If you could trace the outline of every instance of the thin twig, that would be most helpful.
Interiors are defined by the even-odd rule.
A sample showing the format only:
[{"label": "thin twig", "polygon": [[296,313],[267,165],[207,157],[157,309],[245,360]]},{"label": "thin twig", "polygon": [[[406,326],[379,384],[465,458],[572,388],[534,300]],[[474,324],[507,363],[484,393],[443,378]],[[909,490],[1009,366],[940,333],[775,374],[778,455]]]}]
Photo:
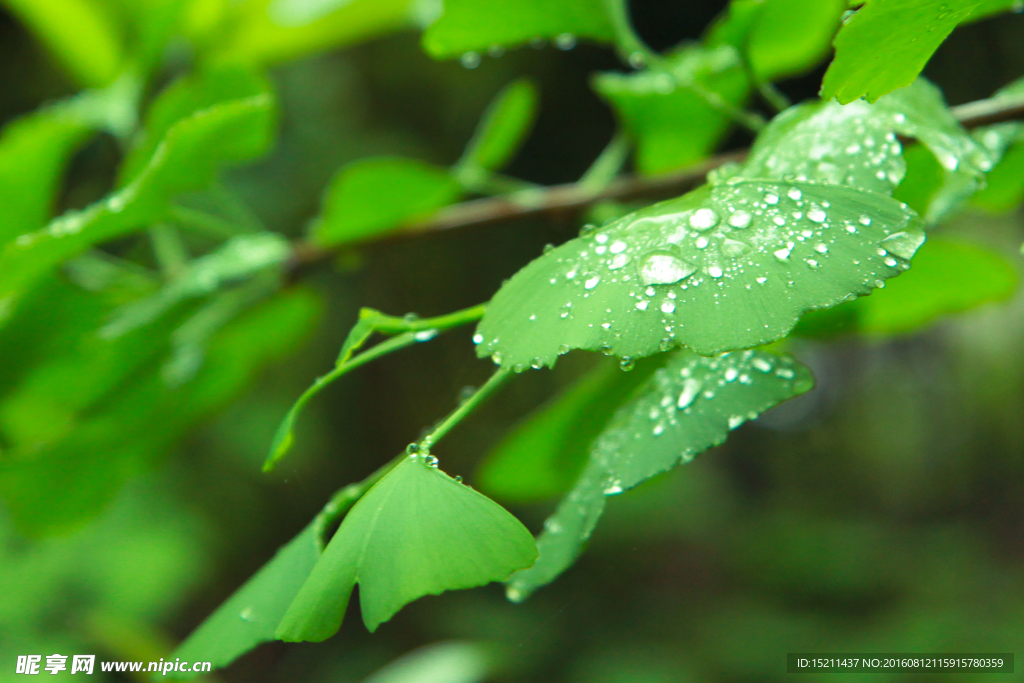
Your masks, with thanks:
[{"label": "thin twig", "polygon": [[[410,224],[379,241],[394,241],[425,233],[443,232],[463,228],[489,225],[542,216],[557,220],[573,219],[588,208],[601,201],[615,201],[656,200],[678,196],[702,184],[710,171],[727,163],[743,161],[749,150],[738,150],[713,156],[693,166],[663,175],[651,176],[624,176],[596,191],[577,182],[522,191],[506,195],[470,200],[444,208],[425,221]],[[981,100],[954,107],[951,111],[965,128],[971,128],[1024,119],[1024,98],[1008,98],[1004,96]],[[293,276],[298,272],[332,257],[337,250],[303,241],[296,243],[290,269]]]}]

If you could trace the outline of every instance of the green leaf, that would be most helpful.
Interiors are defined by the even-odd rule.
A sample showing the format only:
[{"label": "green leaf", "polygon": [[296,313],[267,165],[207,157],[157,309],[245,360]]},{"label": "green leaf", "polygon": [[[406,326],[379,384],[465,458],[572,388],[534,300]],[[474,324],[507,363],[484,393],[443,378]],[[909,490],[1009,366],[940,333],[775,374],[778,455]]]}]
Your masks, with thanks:
[{"label": "green leaf", "polygon": [[53,202],[68,160],[92,131],[91,126],[74,115],[65,107],[54,107],[41,110],[8,124],[0,137],[0,206],[4,207],[0,219],[0,246],[20,235],[36,230],[46,224],[51,214]]},{"label": "green leaf", "polygon": [[784,336],[806,310],[831,306],[868,292],[902,271],[924,238],[918,217],[890,197],[846,187],[735,178],[638,211],[591,234],[574,239],[527,265],[500,290],[489,305],[476,336],[478,356],[491,355],[498,364],[518,370],[554,364],[556,356],[574,348],[609,352],[634,359],[683,344],[705,355],[763,344]]},{"label": "green leaf", "polygon": [[423,37],[423,44],[427,52],[437,58],[457,57],[467,52],[483,52],[494,46],[513,47],[538,39],[556,39],[564,35],[573,40],[581,38],[612,43],[616,35],[613,22],[606,10],[606,3],[601,0],[448,0],[444,5],[444,13],[427,30]]},{"label": "green leaf", "polygon": [[[987,126],[976,130],[972,133],[978,143],[988,150],[993,160],[999,163],[988,173],[986,186],[972,197],[974,205],[992,212],[1003,212],[1012,210],[1024,202],[1024,125],[1015,122]],[[994,99],[1019,102],[1024,95],[1024,79],[1019,79],[995,93]]]},{"label": "green leaf", "polygon": [[530,566],[537,556],[533,538],[518,520],[496,503],[431,466],[420,455],[404,459],[359,500],[345,518],[282,621],[276,635],[284,641],[322,641],[334,634],[341,624],[352,588],[359,582],[362,617],[370,632],[394,615],[404,605],[423,596],[505,580],[515,571]]},{"label": "green leaf", "polygon": [[822,88],[822,99],[836,98],[842,103],[849,103],[861,97],[874,101],[883,95],[913,82],[934,52],[956,26],[967,19],[980,4],[979,0],[869,0],[845,22],[835,40],[836,56],[825,75]]},{"label": "green leaf", "polygon": [[100,330],[101,337],[114,338],[153,321],[182,301],[211,294],[226,284],[242,280],[262,271],[281,265],[291,253],[290,244],[285,238],[275,233],[261,233],[240,235],[230,239],[213,252],[193,260],[186,265],[181,274],[150,297],[133,302],[117,312],[112,320]]},{"label": "green leaf", "polygon": [[537,113],[538,96],[536,87],[529,79],[521,78],[506,86],[491,103],[482,118],[462,158],[455,169],[456,174],[463,172],[495,171],[501,169],[511,161],[530,131]]},{"label": "green leaf", "polygon": [[828,53],[842,14],[846,8],[845,0],[732,0],[727,11],[709,30],[706,41],[710,47],[729,43],[745,54],[756,79],[762,82],[771,81],[804,73],[824,59]]},{"label": "green leaf", "polygon": [[154,153],[174,124],[201,111],[222,103],[271,93],[271,86],[264,76],[248,66],[233,64],[217,63],[200,68],[197,72],[180,78],[163,90],[152,103],[147,112],[142,130],[133,141],[133,145],[120,170],[120,179],[122,186],[137,177],[151,160]]},{"label": "green leaf", "polygon": [[637,165],[642,172],[652,174],[662,173],[694,163],[707,155],[721,140],[731,127],[731,120],[721,107],[712,105],[708,98],[715,98],[729,106],[740,106],[748,95],[748,80],[737,51],[729,45],[710,49],[690,46],[669,57],[665,62],[633,74],[600,73],[593,80],[594,88],[612,104],[625,128],[637,142]]},{"label": "green leaf", "polygon": [[3,0],[9,9],[31,29],[71,74],[84,86],[101,87],[113,81],[121,67],[124,55],[122,39],[114,22],[99,4],[91,0]]},{"label": "green leaf", "polygon": [[346,165],[334,178],[325,194],[322,215],[310,226],[311,237],[320,244],[331,245],[361,241],[374,238],[414,221],[426,218],[440,208],[458,199],[461,193],[458,182],[445,170],[426,163],[410,159],[387,157],[364,159]]},{"label": "green leaf", "polygon": [[210,52],[218,59],[248,63],[271,64],[334,48],[352,44],[423,24],[433,18],[427,4],[412,0],[358,0],[326,2],[310,2],[306,0],[248,0],[232,8],[231,29],[224,35],[212,31],[202,38]]},{"label": "green leaf", "polygon": [[987,18],[996,14],[1007,12],[1021,13],[1021,6],[1019,0],[980,0],[977,8],[972,11],[971,15],[967,21],[975,21]]},{"label": "green leaf", "polygon": [[107,400],[87,413],[65,436],[40,447],[8,450],[0,462],[0,492],[21,532],[36,535],[66,532],[84,524],[113,500],[124,481],[146,470],[192,425],[227,403],[252,380],[261,367],[293,350],[298,341],[306,334],[319,311],[319,302],[309,290],[293,289],[236,318],[215,336],[208,349],[208,361],[192,382],[173,390],[168,389],[155,362],[139,370],[133,381],[123,384]]},{"label": "green leaf", "polygon": [[213,180],[219,167],[227,163],[254,157],[266,149],[273,124],[273,103],[267,95],[261,95],[217,105],[201,111],[174,124],[142,173],[132,182],[106,199],[80,211],[69,212],[56,219],[45,229],[23,235],[7,245],[0,256],[0,318],[5,317],[21,295],[56,265],[94,245],[123,235],[144,225],[167,218],[169,202],[175,195],[204,187]]},{"label": "green leaf", "polygon": [[972,244],[940,237],[931,237],[915,257],[912,269],[870,296],[846,303],[826,311],[812,311],[801,320],[793,333],[805,336],[828,336],[840,333],[857,332],[871,336],[888,336],[914,332],[934,321],[954,313],[970,310],[987,303],[1005,300],[1015,292],[1019,278],[1016,268],[1002,254]]},{"label": "green leaf", "polygon": [[476,480],[483,491],[503,501],[526,502],[550,498],[569,490],[585,463],[591,442],[598,436],[616,409],[659,365],[659,357],[641,363],[631,372],[623,372],[615,365],[607,364],[593,370],[559,395],[529,415],[483,460],[477,471]]},{"label": "green leaf", "polygon": [[679,351],[616,413],[591,449],[588,464],[576,484],[547,522],[538,542],[539,558],[531,568],[516,573],[507,583],[508,598],[518,602],[559,575],[575,561],[603,511],[606,497],[621,493],[725,441],[729,431],[779,403],[809,390],[814,384],[808,369],[786,356],[759,351],[745,351],[708,359],[687,351]]}]

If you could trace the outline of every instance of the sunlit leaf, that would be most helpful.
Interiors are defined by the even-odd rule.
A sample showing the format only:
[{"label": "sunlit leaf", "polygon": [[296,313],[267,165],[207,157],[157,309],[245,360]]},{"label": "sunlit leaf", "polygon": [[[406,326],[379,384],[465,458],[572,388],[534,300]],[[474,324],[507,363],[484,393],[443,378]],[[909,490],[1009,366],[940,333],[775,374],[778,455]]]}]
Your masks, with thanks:
[{"label": "sunlit leaf", "polygon": [[817,64],[827,55],[846,4],[845,0],[733,0],[725,14],[709,29],[706,41],[709,45],[731,44],[745,54],[756,77],[762,81],[770,81],[803,73]]},{"label": "sunlit leaf", "polygon": [[612,103],[624,126],[637,141],[637,165],[644,173],[661,173],[690,164],[701,159],[719,143],[730,127],[731,119],[719,107],[713,106],[710,100],[734,107],[742,104],[748,94],[748,80],[737,52],[731,45],[708,49],[694,46],[684,49],[663,63],[633,74],[601,73],[594,78],[594,88]]},{"label": "sunlit leaf", "polygon": [[221,59],[251,63],[270,64],[333,48],[364,41],[381,35],[424,24],[434,17],[430,4],[415,0],[357,0],[325,2],[312,2],[308,0],[247,0],[231,8],[230,28],[225,35],[212,34],[206,37],[208,50]]},{"label": "sunlit leaf", "polygon": [[822,89],[822,99],[836,98],[842,103],[849,103],[863,96],[872,101],[898,88],[909,85],[918,75],[934,52],[956,26],[967,19],[980,4],[979,0],[869,0],[854,15],[845,21],[835,40],[836,56],[824,77]]},{"label": "sunlit leaf", "polygon": [[520,502],[547,499],[563,493],[571,487],[586,461],[590,446],[619,406],[660,365],[659,356],[647,361],[641,361],[632,372],[623,372],[615,365],[607,364],[590,372],[569,388],[523,420],[502,441],[480,464],[475,478],[481,489],[500,500]]},{"label": "sunlit leaf", "polygon": [[606,496],[619,494],[725,441],[729,431],[779,403],[809,390],[813,384],[809,370],[789,357],[758,351],[746,351],[715,358],[702,357],[688,351],[679,351],[618,411],[592,447],[588,463],[576,484],[545,524],[544,531],[538,540],[539,558],[533,567],[516,573],[507,584],[508,597],[516,602],[550,582],[574,562],[603,512]]},{"label": "sunlit leaf", "polygon": [[113,81],[122,64],[124,53],[123,39],[113,19],[101,4],[90,0],[3,0],[4,4],[35,33],[51,52],[59,58],[65,68],[84,86],[101,87]]},{"label": "sunlit leaf", "polygon": [[737,179],[640,210],[591,234],[574,239],[527,265],[496,294],[477,330],[478,355],[490,355],[503,366],[521,369],[553,364],[558,355],[572,349],[602,350],[633,359],[683,344],[704,354],[765,344],[786,334],[806,310],[831,306],[871,290],[902,271],[924,238],[918,217],[890,197],[847,187]]},{"label": "sunlit leaf", "polygon": [[527,79],[519,79],[504,88],[489,106],[458,165],[467,169],[500,170],[511,160],[528,134],[536,116],[538,96],[536,86]]},{"label": "sunlit leaf", "polygon": [[338,244],[366,240],[391,231],[409,222],[427,217],[438,209],[456,200],[462,194],[458,183],[447,170],[413,159],[385,157],[360,160],[347,165],[336,175],[325,194],[322,215],[311,224],[311,238],[322,244]]},{"label": "sunlit leaf", "polygon": [[1019,278],[1017,269],[1001,254],[970,243],[932,236],[915,257],[912,268],[901,277],[891,281],[885,289],[877,291],[868,297],[845,303],[832,309],[808,313],[795,328],[794,333],[807,336],[820,336],[856,332],[873,336],[886,336],[913,332],[940,318],[962,311],[970,310],[986,303],[1005,300],[1015,292]]},{"label": "sunlit leaf", "polygon": [[341,624],[353,585],[360,584],[360,602],[364,622],[371,632],[409,602],[423,596],[507,579],[514,571],[530,566],[537,555],[532,537],[517,519],[491,500],[427,464],[420,455],[404,459],[360,499],[346,517],[278,627],[277,638],[289,641],[322,641],[335,633]]},{"label": "sunlit leaf", "polygon": [[273,118],[273,104],[268,96],[262,95],[217,105],[186,118],[172,126],[143,172],[132,182],[106,199],[81,211],[69,212],[59,217],[43,230],[25,234],[7,245],[0,256],[0,314],[7,315],[19,296],[56,265],[93,245],[125,234],[144,225],[166,218],[169,200],[177,194],[203,187],[211,182],[220,166],[230,162],[251,158],[265,150],[269,140]]},{"label": "sunlit leaf", "polygon": [[554,40],[564,36],[573,41],[583,38],[611,43],[616,33],[603,0],[448,0],[444,5],[444,13],[427,30],[423,38],[424,47],[432,56],[442,58],[455,57],[467,52],[483,52],[494,46],[512,47],[538,39]]}]

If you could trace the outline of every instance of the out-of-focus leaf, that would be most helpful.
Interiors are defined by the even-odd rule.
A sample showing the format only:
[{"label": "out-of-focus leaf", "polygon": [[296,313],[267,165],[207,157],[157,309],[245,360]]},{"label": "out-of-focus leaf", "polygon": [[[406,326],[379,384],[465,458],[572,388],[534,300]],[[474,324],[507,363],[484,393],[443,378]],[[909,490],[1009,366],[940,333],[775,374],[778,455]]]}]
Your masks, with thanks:
[{"label": "out-of-focus leaf", "polygon": [[794,334],[805,336],[827,336],[835,334],[857,332],[872,336],[888,336],[914,332],[936,320],[951,314],[972,309],[987,303],[1005,300],[1016,291],[1019,278],[1017,269],[1001,254],[972,244],[933,236],[915,257],[912,269],[870,296],[846,303],[832,309],[807,313],[794,330]]},{"label": "out-of-focus leaf", "polygon": [[0,207],[0,246],[22,234],[36,230],[46,224],[50,216],[54,197],[67,162],[72,154],[91,132],[91,127],[59,106],[41,110],[6,126],[0,138]]},{"label": "out-of-focus leaf", "polygon": [[[1024,125],[1014,122],[984,127],[974,131],[973,136],[999,162],[987,176],[987,186],[973,196],[974,205],[992,212],[1003,212],[1012,210],[1024,202]],[[994,98],[1019,101],[1024,95],[1024,79],[1019,79],[996,92]]]},{"label": "out-of-focus leaf", "polygon": [[365,625],[371,632],[408,603],[423,596],[507,579],[514,571],[530,566],[537,556],[532,536],[515,517],[485,496],[451,478],[416,455],[404,459],[365,494],[349,512],[281,622],[276,635],[284,641],[322,641],[339,630],[353,586],[359,582],[361,609]]},{"label": "out-of-focus leaf", "polygon": [[[315,520],[284,547],[195,630],[174,653],[173,657],[189,661],[210,661],[214,670],[226,666],[261,643],[273,640],[277,625],[320,557],[322,550],[319,524]],[[199,674],[176,672],[170,678],[190,679]]]},{"label": "out-of-focus leaf", "polygon": [[800,74],[815,66],[827,55],[846,4],[845,0],[732,0],[727,11],[709,30],[706,41],[709,46],[731,44],[745,55],[756,78],[761,81],[770,81]]},{"label": "out-of-focus leaf", "polygon": [[193,381],[174,390],[168,389],[155,363],[93,411],[63,438],[27,452],[11,449],[0,462],[0,492],[20,530],[35,535],[59,533],[81,526],[110,502],[126,479],[147,469],[186,429],[224,405],[245,386],[263,365],[291,350],[309,328],[320,307],[316,297],[306,290],[292,290],[237,318],[224,328],[210,344],[207,362]]},{"label": "out-of-focus leaf", "polygon": [[183,192],[204,187],[211,182],[221,165],[258,155],[267,148],[273,123],[273,103],[267,95],[262,95],[217,105],[201,111],[174,124],[144,170],[135,180],[107,198],[81,211],[69,212],[51,222],[45,229],[23,235],[6,246],[0,256],[0,317],[6,317],[21,295],[56,265],[96,244],[125,234],[143,225],[160,221],[167,216],[170,199]]},{"label": "out-of-focus leaf", "polygon": [[980,0],[978,6],[972,11],[971,15],[966,21],[975,21],[987,18],[994,15],[1010,11],[1017,13],[1021,13],[1022,7],[1018,0]]},{"label": "out-of-focus leaf", "polygon": [[748,81],[737,50],[730,46],[725,45],[711,49],[694,46],[685,48],[664,63],[633,74],[601,73],[594,80],[594,88],[613,105],[624,126],[637,141],[637,165],[643,173],[661,173],[691,164],[702,158],[717,145],[730,127],[730,119],[719,107],[713,106],[710,99],[734,107],[742,104],[748,93]]},{"label": "out-of-focus leaf", "polygon": [[428,645],[413,651],[392,662],[369,677],[362,683],[480,683],[487,678],[491,667],[486,649],[477,643],[451,641]]},{"label": "out-of-focus leaf", "polygon": [[555,39],[563,35],[575,40],[581,38],[611,43],[615,36],[614,25],[602,0],[448,0],[444,5],[444,13],[427,30],[423,38],[423,44],[428,53],[437,58],[457,57],[467,52],[482,52],[493,46],[516,46],[538,39]]},{"label": "out-of-focus leaf", "polygon": [[502,90],[489,106],[477,128],[457,168],[473,172],[479,169],[490,171],[500,170],[511,160],[528,134],[535,118],[537,109],[537,88],[530,80],[523,78],[515,81]]},{"label": "out-of-focus leaf", "polygon": [[308,0],[246,0],[227,10],[231,15],[227,35],[210,40],[209,50],[219,58],[251,63],[268,64],[296,58],[311,53],[364,41],[391,32],[424,24],[432,18],[429,4],[418,0],[350,0],[346,2],[312,2]]},{"label": "out-of-focus leaf", "polygon": [[786,356],[757,351],[746,351],[709,359],[686,350],[677,352],[613,417],[592,448],[587,466],[574,487],[545,524],[544,531],[538,540],[539,558],[531,568],[518,572],[508,581],[507,594],[512,601],[520,601],[570,567],[591,534],[603,510],[605,497],[621,493],[723,442],[731,430],[777,404],[809,390],[814,384],[808,369]]},{"label": "out-of-focus leaf", "polygon": [[360,241],[378,236],[417,219],[423,219],[460,196],[459,183],[445,170],[416,160],[401,158],[373,158],[356,161],[346,166],[337,174],[326,192],[322,215],[311,225],[311,237],[321,244],[337,244]]},{"label": "out-of-focus leaf", "polygon": [[210,294],[228,283],[240,280],[283,263],[290,253],[290,245],[285,238],[275,233],[261,233],[240,235],[230,239],[215,251],[189,262],[179,277],[169,283],[153,296],[127,305],[101,331],[102,336],[113,338],[151,322],[180,302]]},{"label": "out-of-focus leaf", "polygon": [[933,53],[956,26],[967,19],[980,4],[979,0],[869,0],[844,23],[835,40],[836,56],[823,79],[822,99],[836,98],[842,103],[848,103],[861,97],[874,101],[887,93],[910,84],[919,74]]},{"label": "out-of-focus leaf", "polygon": [[623,372],[614,364],[605,365],[590,372],[576,383],[523,420],[482,462],[475,478],[483,491],[505,501],[526,502],[550,498],[569,490],[585,463],[591,444],[620,405],[660,364],[658,356],[649,360],[641,361],[632,372]]},{"label": "out-of-focus leaf", "polygon": [[84,86],[101,87],[113,81],[122,65],[124,54],[123,39],[118,28],[103,6],[93,0],[3,0],[9,9],[34,32],[53,54],[57,56],[69,73]]},{"label": "out-of-focus leaf", "polygon": [[146,114],[144,125],[120,169],[120,177],[122,186],[135,179],[151,160],[154,152],[175,123],[221,103],[271,93],[271,87],[265,77],[250,67],[237,64],[216,63],[179,79],[163,90],[150,106]]}]

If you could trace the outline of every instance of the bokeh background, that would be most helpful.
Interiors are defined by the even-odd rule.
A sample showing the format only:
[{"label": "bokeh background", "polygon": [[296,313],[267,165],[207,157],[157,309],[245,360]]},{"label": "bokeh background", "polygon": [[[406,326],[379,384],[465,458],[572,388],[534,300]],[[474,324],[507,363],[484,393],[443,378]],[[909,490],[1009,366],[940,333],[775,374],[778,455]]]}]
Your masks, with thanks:
[{"label": "bokeh background", "polygon": [[[817,389],[735,432],[727,444],[613,501],[587,551],[570,571],[522,605],[510,604],[498,585],[418,600],[370,636],[351,611],[339,635],[320,645],[267,644],[210,680],[355,683],[416,648],[435,647],[407,681],[534,681],[577,683],[751,682],[784,680],[786,651],[1024,652],[1024,297],[1017,296],[895,339],[796,340],[790,348],[816,372]],[[360,306],[432,316],[482,302],[548,243],[561,243],[580,229],[574,220],[544,219],[411,237],[352,250],[302,277],[326,299],[324,317],[300,349],[267,369],[245,393],[178,443],[157,468],[133,479],[101,517],[69,535],[42,539],[23,537],[0,508],[0,680],[13,679],[15,654],[94,653],[101,659],[149,660],[164,656],[315,515],[334,489],[363,477],[404,448],[491,372],[490,362],[475,360],[468,328],[389,357],[345,378],[309,404],[294,452],[272,475],[259,470],[276,425],[295,397],[330,365]],[[555,183],[575,181],[615,130],[613,114],[588,86],[593,71],[623,69],[611,50],[582,43],[571,50],[520,48],[471,68],[426,57],[416,32],[409,31],[275,65],[270,72],[281,102],[280,136],[271,154],[227,178],[267,226],[297,238],[317,211],[323,189],[340,165],[368,155],[399,154],[448,165],[458,158],[487,102],[514,77],[528,74],[540,87],[541,108],[535,129],[508,171],[532,182]],[[1024,15],[1005,15],[957,29],[925,71],[954,104],[982,98],[1024,73]],[[513,424],[601,359],[572,353],[553,371],[526,372],[450,436],[438,451],[446,471],[473,483],[476,465]],[[7,121],[77,88],[35,37],[0,4],[0,120]],[[631,11],[639,33],[658,50],[698,36],[726,2],[634,0]],[[115,140],[101,135],[74,158],[60,207],[82,207],[109,191],[121,153]],[[1021,213],[994,215],[968,210],[941,228],[1014,256],[1024,234]],[[815,95],[825,67],[779,85],[795,101]],[[555,501],[509,507],[536,532]],[[841,680],[925,681],[914,674],[850,674]],[[724,148],[745,147],[751,139],[737,132]],[[990,680],[984,675],[959,674],[958,680]]]}]

